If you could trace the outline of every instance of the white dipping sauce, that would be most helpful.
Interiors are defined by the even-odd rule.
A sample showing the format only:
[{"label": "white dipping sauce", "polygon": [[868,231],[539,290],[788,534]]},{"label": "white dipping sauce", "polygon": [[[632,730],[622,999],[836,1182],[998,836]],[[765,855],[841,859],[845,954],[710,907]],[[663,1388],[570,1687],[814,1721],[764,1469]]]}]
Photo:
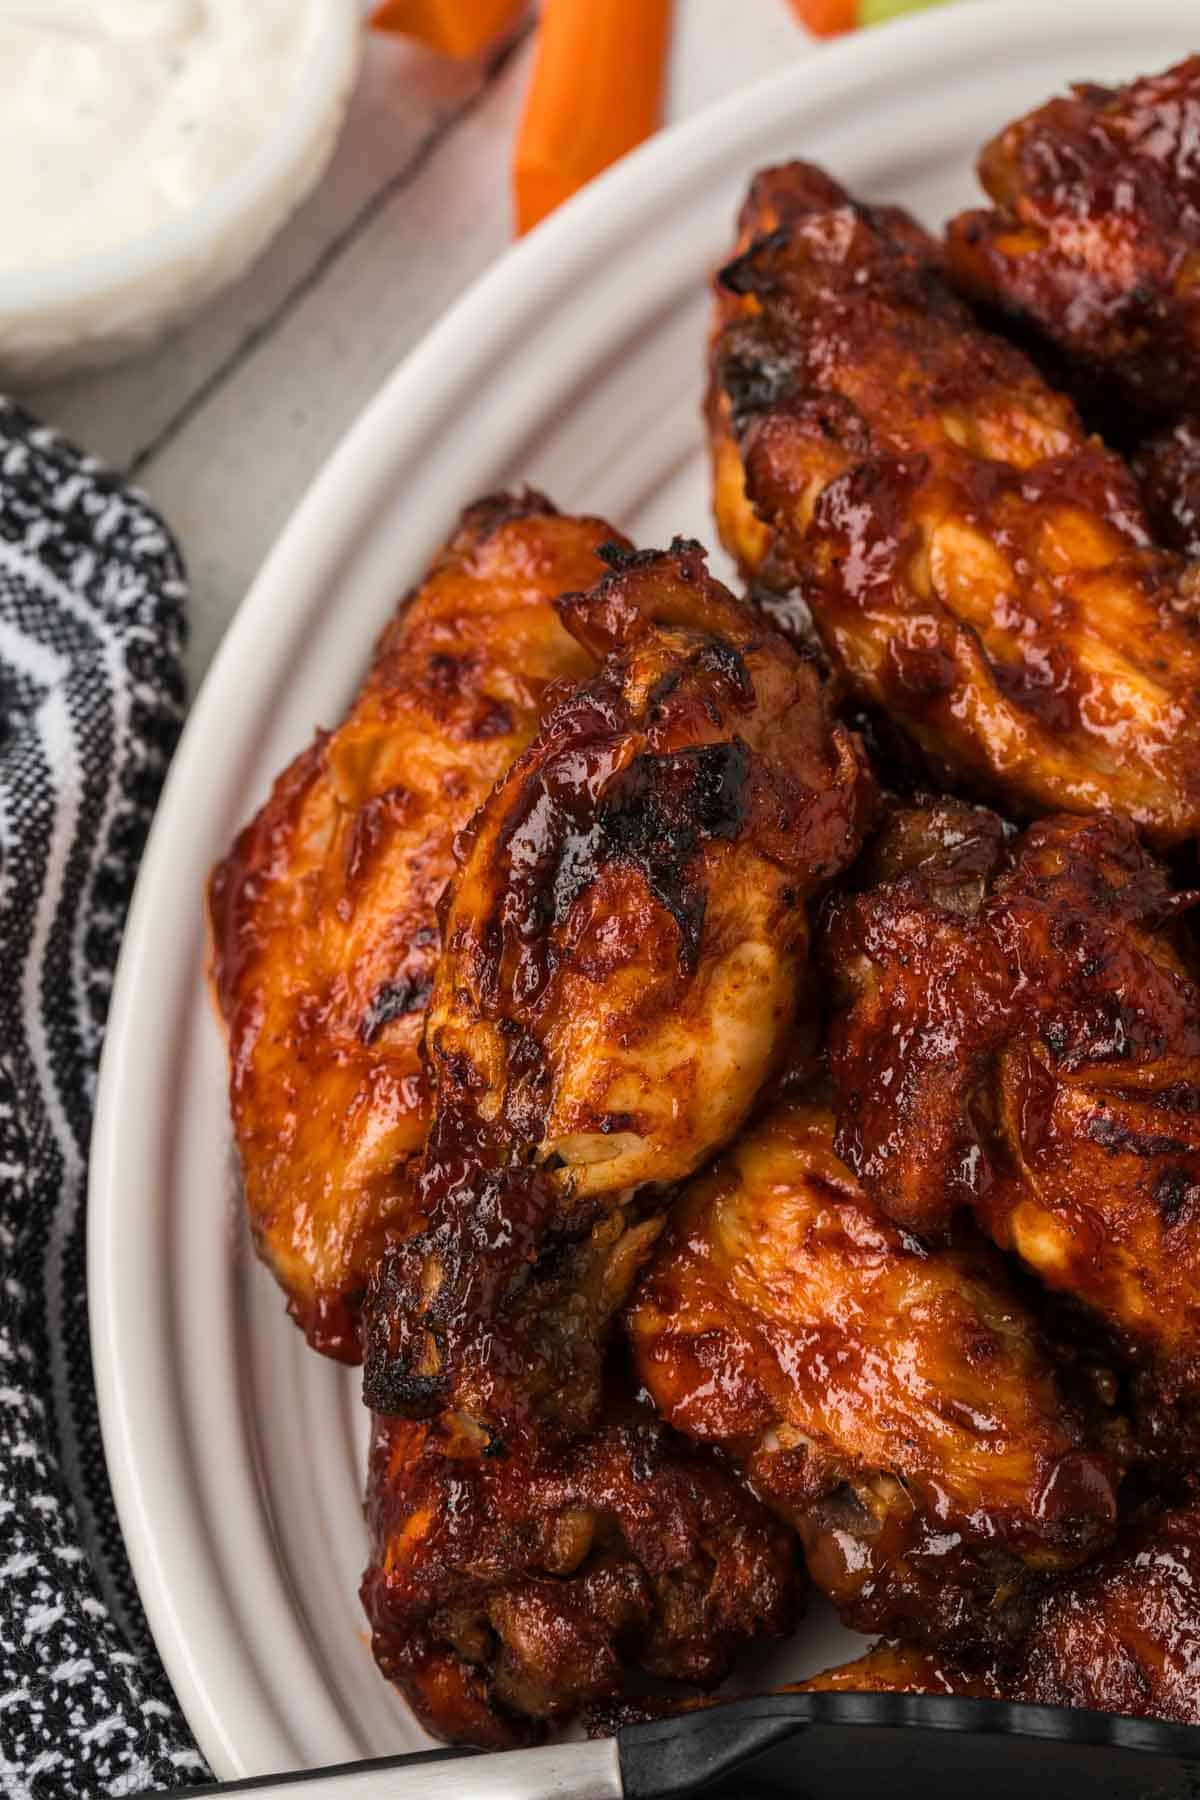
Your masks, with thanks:
[{"label": "white dipping sauce", "polygon": [[122,244],[193,208],[242,165],[278,126],[318,31],[313,0],[0,0],[0,271],[47,267]]}]

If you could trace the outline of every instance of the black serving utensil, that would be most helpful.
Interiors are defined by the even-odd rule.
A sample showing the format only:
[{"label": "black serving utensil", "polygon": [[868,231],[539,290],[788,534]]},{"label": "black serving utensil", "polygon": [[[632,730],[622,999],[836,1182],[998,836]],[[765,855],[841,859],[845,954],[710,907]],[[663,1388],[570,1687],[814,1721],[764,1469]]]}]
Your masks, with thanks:
[{"label": "black serving utensil", "polygon": [[441,1750],[191,1790],[188,1795],[260,1794],[279,1800],[678,1800],[694,1794],[709,1800],[853,1800],[916,1793],[927,1800],[1200,1800],[1200,1729],[1087,1711],[935,1696],[819,1692],[771,1695],[624,1727],[610,1740],[493,1754]]}]

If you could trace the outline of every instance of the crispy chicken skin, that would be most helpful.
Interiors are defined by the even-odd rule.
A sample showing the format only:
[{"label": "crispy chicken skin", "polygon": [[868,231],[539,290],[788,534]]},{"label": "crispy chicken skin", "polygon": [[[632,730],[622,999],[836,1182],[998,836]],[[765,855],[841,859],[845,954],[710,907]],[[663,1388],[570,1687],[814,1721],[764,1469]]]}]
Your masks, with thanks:
[{"label": "crispy chicken skin", "polygon": [[1008,842],[999,821],[982,810],[941,802],[896,813],[863,867],[864,892],[840,896],[831,907],[822,951],[836,988],[830,1054],[838,1121],[837,1146],[884,1211],[908,1228],[931,1234],[946,1230],[957,1207],[966,1205],[996,1242],[1019,1255],[1048,1287],[1073,1296],[1102,1319],[1133,1363],[1152,1366],[1160,1399],[1194,1399],[1200,1384],[1200,990],[1190,974],[1177,918],[1196,896],[1172,892],[1165,870],[1142,848],[1129,823],[1114,815],[1049,818]]},{"label": "crispy chicken skin", "polygon": [[590,655],[561,625],[551,603],[561,591],[590,583],[604,570],[596,551],[615,534],[600,520],[560,517],[542,496],[489,499],[469,509],[419,591],[404,604],[377,646],[369,673],[344,723],[316,739],[279,778],[268,801],[213,873],[208,894],[214,991],[229,1037],[231,1105],[250,1221],[258,1249],[289,1296],[289,1307],[315,1346],[347,1361],[358,1361],[357,1312],[362,1291],[388,1231],[403,1227],[409,1211],[408,1165],[427,1135],[429,1100],[419,1049],[438,950],[437,903],[453,865],[451,840],[534,733],[539,705],[549,682],[588,671]]},{"label": "crispy chicken skin", "polygon": [[1064,358],[1072,381],[1109,394],[1109,403],[1160,416],[1200,407],[1200,56],[1193,56],[1164,73],[1140,78],[1119,89],[1083,83],[1007,127],[982,150],[977,171],[995,210],[971,210],[949,223],[946,243],[947,272],[961,290]]},{"label": "crispy chicken skin", "polygon": [[609,1402],[603,1424],[591,1435],[496,1457],[455,1436],[453,1424],[376,1419],[367,1494],[373,1558],[361,1589],[379,1667],[399,1686],[427,1727],[448,1740],[498,1748],[528,1740],[579,1708],[620,1694],[628,1661],[653,1674],[711,1688],[726,1675],[736,1646],[790,1629],[796,1607],[796,1558],[790,1536],[712,1456],[677,1437],[646,1408]]},{"label": "crispy chicken skin", "polygon": [[[559,604],[565,625],[603,668],[550,709],[538,737],[474,819],[449,896],[425,1044],[436,1087],[436,1117],[419,1178],[424,1231],[387,1254],[368,1307],[367,1399],[377,1411],[429,1417],[447,1405],[479,1404],[480,1345],[495,1382],[484,1416],[506,1416],[503,1313],[528,1283],[532,1264],[626,1203],[630,1194],[683,1179],[739,1128],[791,1039],[810,938],[806,902],[854,857],[875,793],[854,737],[832,721],[819,674],[774,629],[709,577],[699,547],[678,541],[669,552],[618,557],[608,578]],[[510,1402],[523,1407],[521,1359],[515,1361]]]},{"label": "crispy chicken skin", "polygon": [[1200,711],[1194,703],[1200,669],[1199,575],[1153,544],[1133,479],[1125,464],[1085,434],[1074,409],[1015,347],[982,329],[940,279],[937,249],[895,210],[861,207],[818,170],[798,163],[758,175],[742,215],[737,258],[720,276],[710,404],[718,526],[747,576],[777,587],[800,586],[827,654],[857,699],[883,710],[917,742],[937,778],[999,799],[1011,814],[1124,809],[1157,844],[1178,843],[1200,830]]},{"label": "crispy chicken skin", "polygon": [[1081,1424],[1064,1400],[1034,1327],[992,1249],[973,1237],[932,1253],[884,1218],[833,1151],[833,1117],[821,1100],[803,1099],[781,1105],[756,1122],[710,1172],[689,1187],[628,1313],[636,1370],[664,1417],[683,1432],[724,1447],[766,1501],[799,1531],[815,1582],[856,1629],[911,1635],[969,1650],[1020,1631],[1027,1573],[1071,1564],[1103,1544],[1116,1511],[1108,1470],[1085,1446]]}]

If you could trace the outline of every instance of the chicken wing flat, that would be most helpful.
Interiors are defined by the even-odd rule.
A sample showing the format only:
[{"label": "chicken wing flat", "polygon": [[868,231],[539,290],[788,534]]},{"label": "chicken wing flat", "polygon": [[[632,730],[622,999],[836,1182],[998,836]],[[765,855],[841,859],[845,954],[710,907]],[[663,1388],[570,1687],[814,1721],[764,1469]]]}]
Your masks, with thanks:
[{"label": "chicken wing flat", "polygon": [[903,214],[858,205],[817,169],[797,163],[757,176],[742,216],[737,258],[720,276],[710,404],[718,526],[750,579],[802,590],[827,653],[857,699],[880,709],[916,741],[939,780],[998,798],[1010,813],[1124,809],[1157,844],[1175,844],[1200,829],[1199,575],[1153,545],[1130,470],[1084,431],[1070,401],[1052,390],[1020,351],[980,327],[940,278],[937,250]]},{"label": "chicken wing flat", "polygon": [[947,230],[946,268],[959,289],[1065,359],[1071,379],[1141,413],[1169,417],[1200,404],[1200,58],[1193,55],[1172,69],[1117,88],[1083,83],[1012,124],[984,148],[977,169],[995,210],[972,210],[952,221]]},{"label": "chicken wing flat", "polygon": [[931,1253],[884,1218],[833,1151],[833,1116],[818,1100],[786,1102],[752,1125],[711,1172],[690,1185],[629,1311],[636,1370],[664,1417],[681,1431],[724,1447],[768,1503],[799,1530],[812,1577],[852,1626],[970,1650],[1018,1634],[1026,1616],[1028,1572],[1070,1565],[1103,1544],[1116,1513],[1109,1473],[1061,1394],[1031,1318],[1013,1292],[1000,1258],[977,1238]]},{"label": "chicken wing flat", "polygon": [[[679,542],[668,552],[616,557],[616,569],[588,592],[564,598],[559,609],[570,632],[603,668],[550,710],[537,739],[475,817],[449,896],[425,1044],[436,1085],[436,1118],[420,1175],[423,1232],[389,1252],[369,1304],[367,1397],[377,1411],[425,1417],[468,1400],[477,1417],[506,1417],[525,1406],[523,1359],[505,1363],[498,1317],[529,1282],[532,1265],[642,1191],[683,1179],[738,1129],[791,1038],[810,940],[806,902],[854,857],[874,793],[855,738],[832,720],[819,675],[776,631],[709,577],[698,545]],[[478,1374],[486,1364],[493,1387],[485,1407]]]},{"label": "chicken wing flat", "polygon": [[596,551],[615,534],[600,520],[560,517],[542,496],[487,500],[466,511],[456,534],[382,636],[362,689],[342,726],[317,738],[280,777],[269,799],[213,874],[209,891],[213,986],[229,1039],[232,1115],[256,1246],[289,1296],[289,1307],[315,1346],[347,1361],[358,1361],[357,1312],[367,1277],[389,1230],[402,1228],[409,1209],[408,1165],[425,1140],[431,1109],[419,1048],[439,943],[435,909],[453,865],[451,840],[534,733],[539,704],[550,681],[588,672],[590,655],[560,624],[551,602],[561,591],[589,584],[604,570]]},{"label": "chicken wing flat", "polygon": [[484,1456],[449,1423],[376,1420],[367,1502],[373,1555],[362,1589],[378,1666],[404,1693],[425,1725],[443,1738],[495,1748],[530,1740],[547,1725],[621,1693],[628,1665],[710,1689],[725,1676],[738,1646],[788,1631],[796,1611],[796,1556],[790,1534],[708,1453],[682,1441],[648,1410],[627,1402],[607,1405],[604,1424],[591,1434],[552,1446],[544,1440],[534,1456]]},{"label": "chicken wing flat", "polygon": [[839,897],[831,908],[824,951],[836,988],[829,1047],[838,1121],[837,1147],[885,1213],[926,1235],[947,1229],[956,1208],[967,1205],[998,1244],[1017,1253],[1049,1287],[1072,1296],[1101,1318],[1135,1364],[1151,1364],[1161,1398],[1194,1399],[1200,1385],[1200,990],[1192,977],[1177,918],[1197,896],[1172,892],[1165,870],[1142,848],[1130,824],[1115,816],[1049,818],[1009,842],[999,821],[982,811],[944,802],[898,812],[863,869],[864,891]]},{"label": "chicken wing flat", "polygon": [[430,1729],[449,1739],[495,1745],[522,1740],[580,1707],[621,1693],[626,1665],[708,1686],[721,1678],[739,1644],[786,1631],[796,1610],[798,1568],[794,1543],[715,1457],[691,1448],[630,1399],[628,1382],[610,1351],[612,1325],[662,1229],[661,1215],[632,1221],[620,1205],[602,1216],[584,1237],[556,1245],[507,1308],[504,1336],[478,1342],[476,1358],[459,1366],[454,1408],[430,1423],[376,1418],[367,1507],[374,1543],[362,1591],[380,1668],[405,1693]]}]

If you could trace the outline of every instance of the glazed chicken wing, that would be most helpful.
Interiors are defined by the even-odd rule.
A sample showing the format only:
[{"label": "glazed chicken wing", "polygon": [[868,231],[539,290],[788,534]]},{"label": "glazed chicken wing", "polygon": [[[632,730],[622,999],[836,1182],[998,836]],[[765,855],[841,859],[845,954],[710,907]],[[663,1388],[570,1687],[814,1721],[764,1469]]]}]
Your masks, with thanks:
[{"label": "glazed chicken wing", "polygon": [[688,1446],[643,1407],[609,1402],[603,1424],[589,1435],[554,1444],[544,1439],[533,1454],[485,1456],[450,1423],[376,1420],[368,1500],[373,1556],[362,1589],[378,1665],[401,1689],[427,1727],[446,1739],[496,1748],[527,1740],[582,1707],[621,1694],[627,1662],[649,1673],[711,1688],[724,1677],[737,1646],[787,1631],[796,1613],[796,1561],[789,1534],[707,1453]]},{"label": "glazed chicken wing", "polygon": [[420,1177],[424,1232],[389,1252],[369,1304],[367,1394],[375,1410],[419,1416],[466,1404],[477,1419],[503,1417],[525,1406],[525,1368],[505,1358],[499,1317],[528,1285],[534,1264],[642,1191],[684,1178],[738,1129],[790,1040],[808,953],[807,900],[854,857],[873,792],[855,739],[832,721],[819,676],[778,633],[708,576],[699,547],[678,542],[669,553],[619,557],[609,578],[560,604],[564,623],[603,669],[552,707],[536,740],[475,818],[450,892],[425,1044],[437,1089],[436,1118]]},{"label": "glazed chicken wing", "polygon": [[865,891],[839,897],[831,910],[823,951],[836,985],[830,1052],[838,1119],[838,1147],[881,1207],[904,1226],[929,1234],[946,1230],[957,1207],[966,1205],[998,1244],[1017,1253],[1050,1288],[1072,1295],[1104,1321],[1134,1364],[1151,1366],[1160,1399],[1194,1399],[1200,1388],[1200,1000],[1176,920],[1197,896],[1172,892],[1165,870],[1143,849],[1129,824],[1115,816],[1050,818],[1010,842],[994,815],[944,802],[897,813],[862,872]]},{"label": "glazed chicken wing", "polygon": [[600,520],[559,517],[541,496],[488,500],[470,509],[421,587],[386,629],[358,698],[340,728],[320,735],[280,778],[267,802],[213,874],[209,892],[215,994],[229,1037],[232,1114],[255,1244],[289,1296],[289,1307],[315,1346],[351,1362],[358,1359],[357,1311],[367,1277],[389,1230],[403,1228],[409,1211],[408,1166],[429,1128],[428,1094],[419,1049],[439,943],[435,909],[452,867],[451,840],[534,733],[539,704],[550,681],[587,672],[591,656],[560,624],[551,602],[564,590],[589,584],[604,570],[596,551],[615,534]]},{"label": "glazed chicken wing", "polygon": [[723,1446],[770,1505],[799,1530],[814,1580],[856,1629],[899,1632],[970,1652],[1019,1632],[1028,1603],[1028,1573],[1071,1564],[1103,1544],[1116,1510],[1108,1469],[1085,1445],[1083,1428],[1061,1394],[1033,1324],[991,1249],[973,1238],[931,1253],[875,1209],[833,1149],[833,1120],[825,1104],[799,1099],[756,1121],[711,1173],[691,1184],[629,1309],[636,1370],[664,1416],[682,1432]]},{"label": "glazed chicken wing", "polygon": [[[633,1222],[616,1206],[579,1240],[558,1245],[507,1309],[504,1339],[481,1340],[458,1370],[455,1408],[431,1422],[376,1417],[366,1499],[373,1549],[362,1591],[380,1669],[401,1688],[429,1729],[450,1740],[493,1746],[524,1741],[583,1706],[622,1695],[628,1667],[709,1687],[723,1677],[738,1646],[788,1629],[796,1611],[798,1563],[790,1537],[716,1458],[688,1447],[629,1396],[627,1381],[610,1355],[611,1326],[661,1230],[661,1216]],[[498,1420],[497,1388],[509,1407]]]},{"label": "glazed chicken wing", "polygon": [[1036,1704],[1073,1706],[1200,1725],[1200,1505],[1191,1501],[1161,1510],[1151,1506],[1125,1526],[1115,1547],[1091,1565],[1048,1587],[1023,1646],[1016,1676],[1004,1680],[1005,1697]]},{"label": "glazed chicken wing", "polygon": [[1145,1506],[1123,1526],[1117,1544],[1091,1564],[1044,1584],[1029,1629],[1015,1654],[997,1656],[982,1670],[911,1645],[880,1646],[862,1658],[796,1685],[796,1690],[889,1691],[997,1698],[1037,1705],[1070,1706],[1194,1725],[1200,1722],[1200,1508],[1194,1501],[1166,1507]]},{"label": "glazed chicken wing", "polygon": [[1009,126],[983,149],[978,173],[995,209],[966,212],[948,226],[946,253],[949,274],[960,289],[1064,360],[1067,377],[1112,407],[1165,417],[1200,407],[1200,56],[1193,56],[1161,75],[1140,78],[1119,89],[1082,83]]},{"label": "glazed chicken wing", "polygon": [[737,259],[721,274],[710,408],[719,528],[749,577],[778,586],[800,585],[827,653],[857,699],[880,709],[915,740],[939,778],[998,797],[1011,813],[1124,809],[1157,844],[1176,844],[1200,830],[1199,574],[1153,546],[1134,482],[1124,463],[1086,435],[1073,408],[1013,346],[981,329],[940,279],[937,250],[903,214],[858,205],[819,171],[797,163],[758,176],[743,214]]}]

